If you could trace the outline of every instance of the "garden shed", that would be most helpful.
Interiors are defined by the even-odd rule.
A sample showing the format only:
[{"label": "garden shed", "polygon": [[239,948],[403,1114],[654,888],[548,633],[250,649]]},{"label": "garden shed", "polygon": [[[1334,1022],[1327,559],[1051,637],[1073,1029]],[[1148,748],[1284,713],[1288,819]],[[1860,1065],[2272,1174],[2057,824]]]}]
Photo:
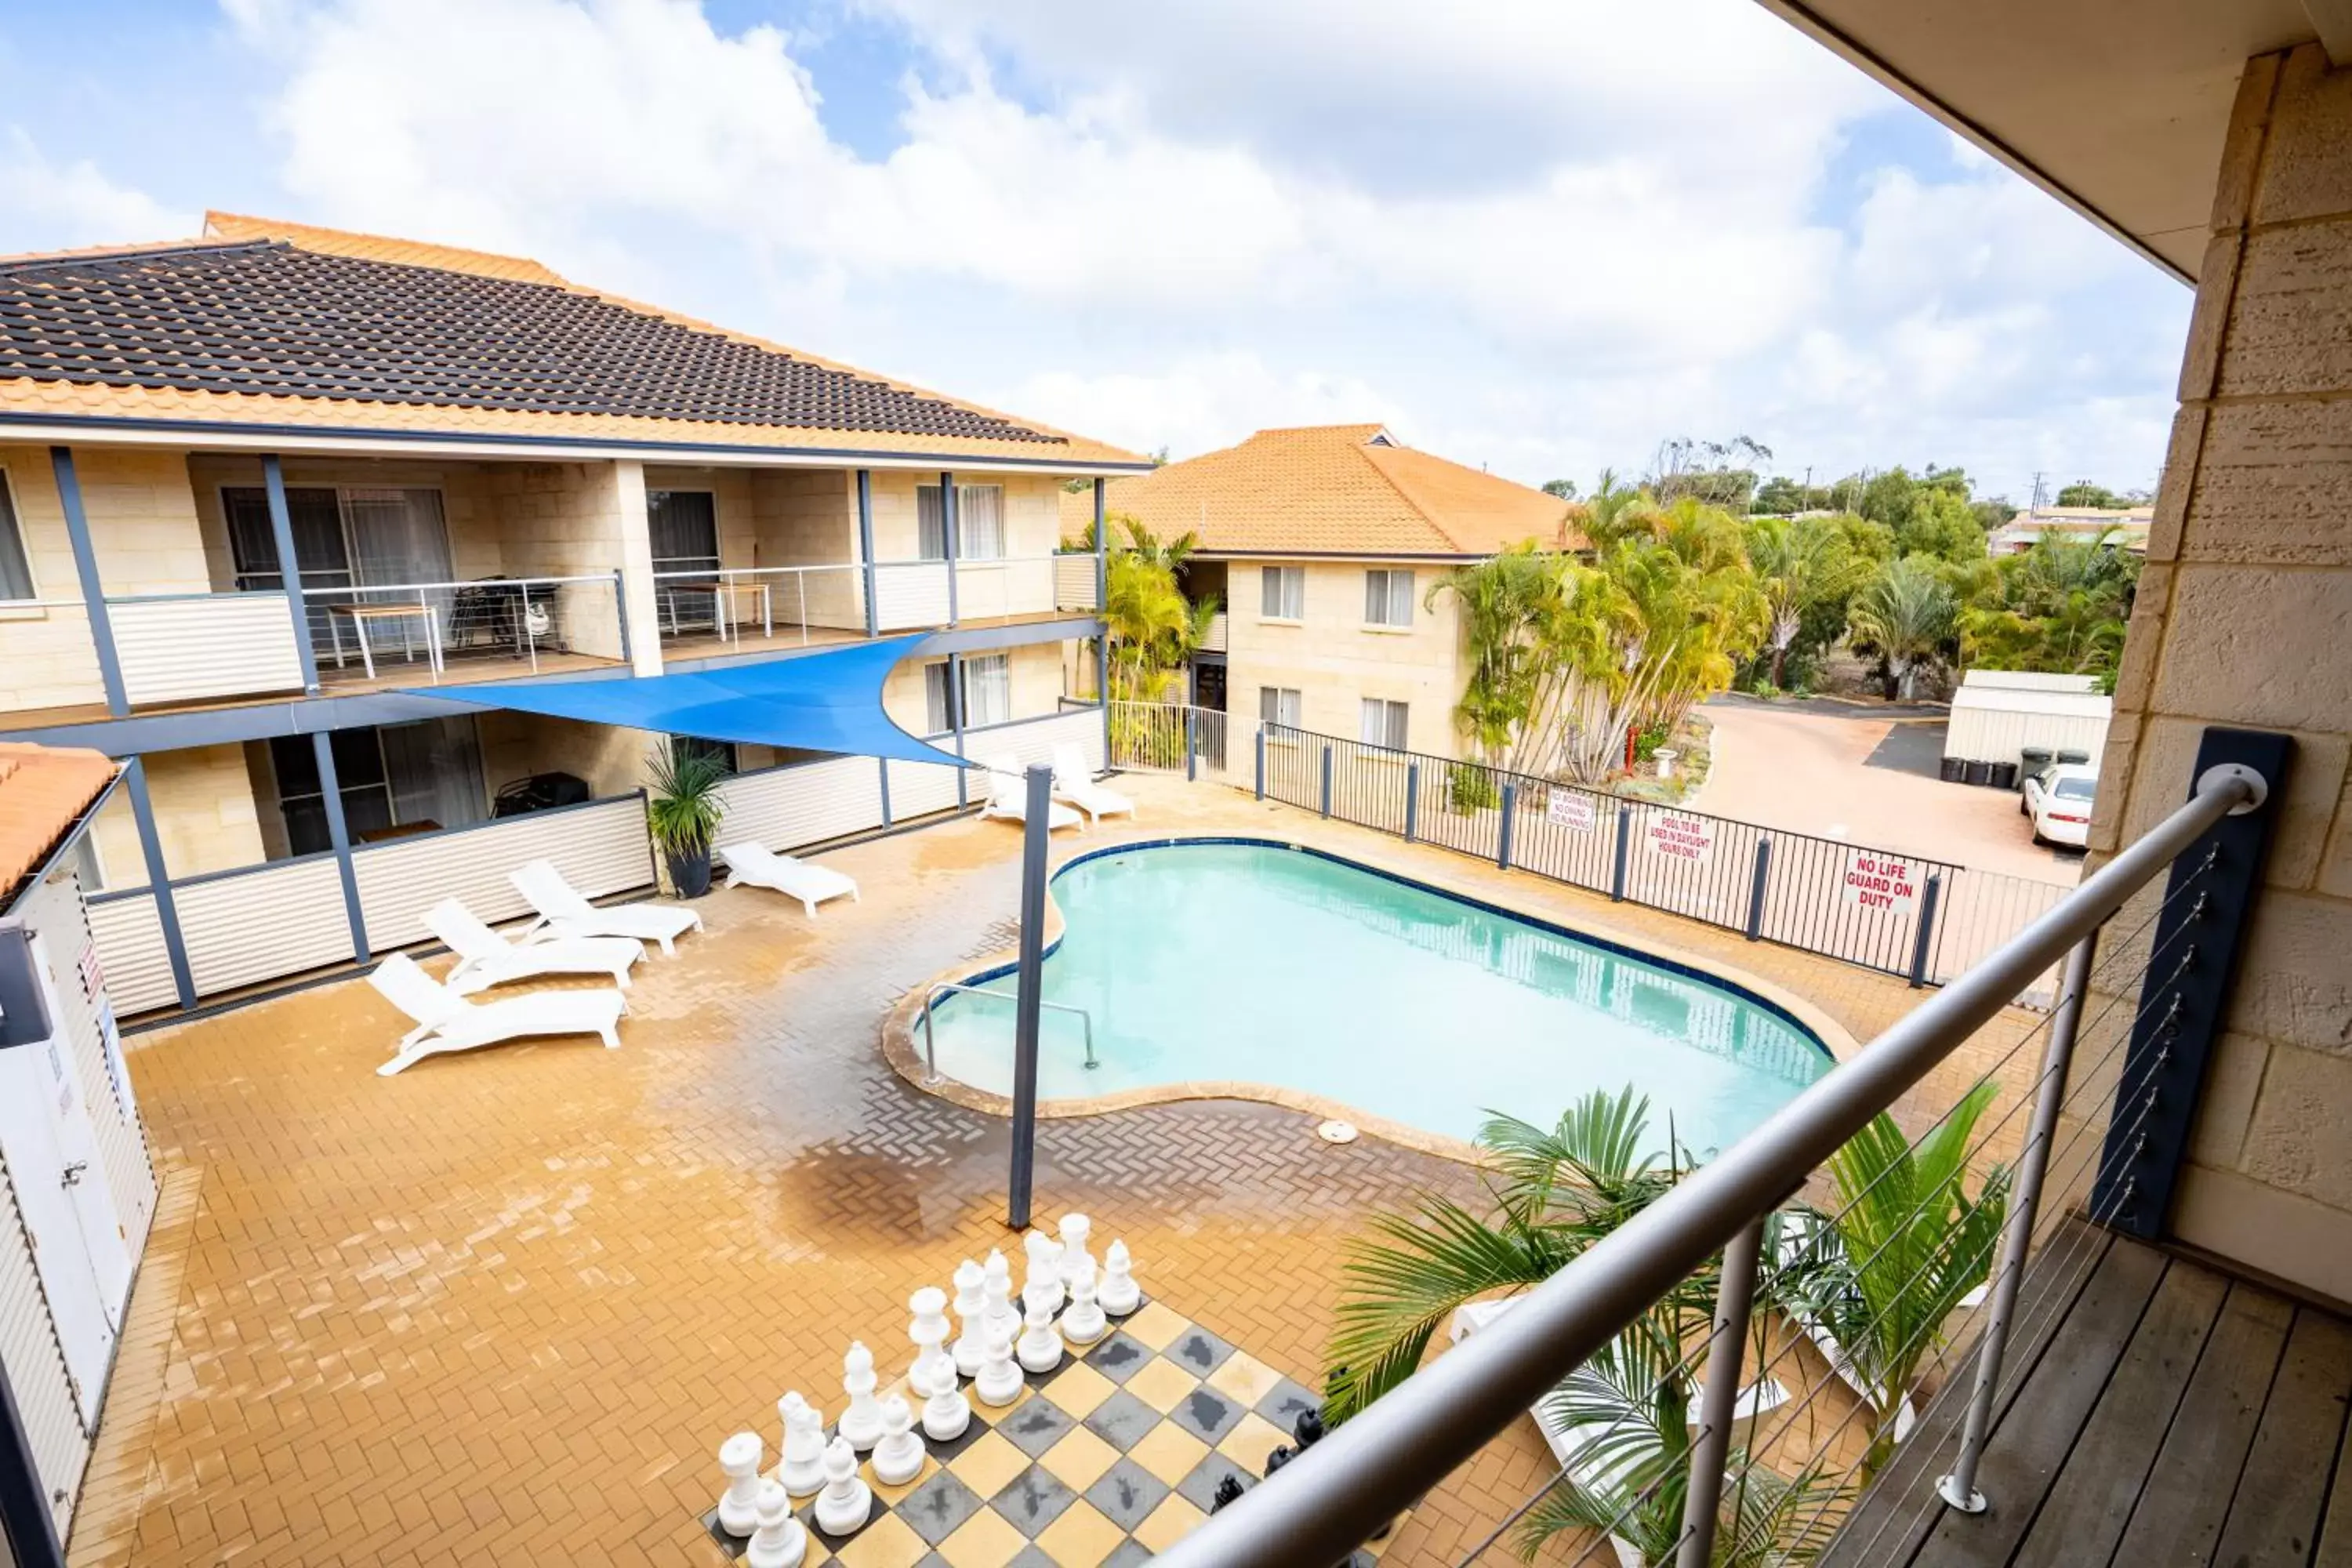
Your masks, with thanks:
[{"label": "garden shed", "polygon": [[1968,762],[2014,763],[2029,746],[2052,752],[2082,752],[2094,761],[2103,754],[2113,700],[2098,692],[2093,676],[1970,669],[1952,700],[1944,752],[1945,758]]}]

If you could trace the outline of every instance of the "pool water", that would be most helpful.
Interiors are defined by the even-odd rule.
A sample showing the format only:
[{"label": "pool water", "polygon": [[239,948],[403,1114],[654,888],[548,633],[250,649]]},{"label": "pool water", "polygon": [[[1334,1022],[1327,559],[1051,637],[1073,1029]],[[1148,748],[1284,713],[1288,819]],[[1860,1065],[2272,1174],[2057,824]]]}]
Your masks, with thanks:
[{"label": "pool water", "polygon": [[[1214,843],[1134,847],[1069,864],[1052,883],[1066,934],[1045,962],[1045,999],[1089,1013],[1098,1068],[1086,1068],[1080,1020],[1048,1009],[1041,1025],[1040,1095],[1051,1100],[1190,1080],[1239,1080],[1309,1091],[1379,1116],[1466,1141],[1493,1110],[1546,1125],[1591,1090],[1633,1088],[1650,1100],[1650,1135],[1663,1151],[1668,1133],[1699,1154],[1727,1146],[1831,1068],[1831,1058],[1809,1031],[1741,992],[1311,852],[1273,845]],[[1013,976],[979,981],[997,995],[948,995],[933,1009],[938,1065],[943,1075],[1001,1095],[1012,1093]]]}]

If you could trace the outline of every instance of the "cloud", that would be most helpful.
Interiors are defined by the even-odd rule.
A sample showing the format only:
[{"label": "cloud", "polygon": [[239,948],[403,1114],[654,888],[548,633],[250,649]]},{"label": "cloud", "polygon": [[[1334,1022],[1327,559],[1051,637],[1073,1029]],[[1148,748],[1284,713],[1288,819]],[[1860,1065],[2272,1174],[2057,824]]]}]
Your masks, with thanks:
[{"label": "cloud", "polygon": [[0,132],[0,254],[95,245],[194,237],[201,222],[194,213],[175,213],[142,192],[118,184],[88,160],[61,164],[48,159],[26,130],[12,124]]},{"label": "cloud", "polygon": [[1048,369],[989,392],[982,400],[993,406],[1018,408],[1059,427],[1080,428],[1138,450],[1171,449],[1185,456],[1227,444],[1239,433],[1268,426],[1389,421],[1407,438],[1415,414],[1407,406],[1358,377],[1307,370],[1277,370],[1255,352],[1235,350],[1184,358],[1153,373],[1120,371],[1096,374]]}]

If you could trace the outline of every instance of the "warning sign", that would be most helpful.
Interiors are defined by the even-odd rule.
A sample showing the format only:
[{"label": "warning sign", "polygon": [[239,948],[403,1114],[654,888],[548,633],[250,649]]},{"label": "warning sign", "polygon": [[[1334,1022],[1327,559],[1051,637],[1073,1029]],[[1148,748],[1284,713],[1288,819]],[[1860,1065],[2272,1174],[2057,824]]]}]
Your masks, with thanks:
[{"label": "warning sign", "polygon": [[1665,812],[1650,818],[1645,836],[1650,854],[1702,865],[1710,861],[1714,844],[1714,822],[1709,818]]},{"label": "warning sign", "polygon": [[1858,848],[1847,851],[1841,894],[1847,903],[1861,908],[1909,915],[1916,910],[1921,879],[1915,861],[1876,851]]},{"label": "warning sign", "polygon": [[1578,792],[1555,789],[1549,794],[1546,816],[1549,824],[1579,831],[1590,831],[1596,824],[1597,813],[1591,797]]}]

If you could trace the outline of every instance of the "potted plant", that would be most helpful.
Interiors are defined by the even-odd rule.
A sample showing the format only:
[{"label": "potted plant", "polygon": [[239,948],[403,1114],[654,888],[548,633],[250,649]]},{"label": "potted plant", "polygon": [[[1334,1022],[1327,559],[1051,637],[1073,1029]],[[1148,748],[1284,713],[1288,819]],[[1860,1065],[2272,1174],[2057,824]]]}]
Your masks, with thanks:
[{"label": "potted plant", "polygon": [[717,791],[727,775],[719,762],[705,753],[681,752],[674,742],[657,749],[651,756],[648,825],[652,839],[664,856],[674,889],[681,899],[699,898],[709,891],[711,878],[710,851],[724,805]]}]

